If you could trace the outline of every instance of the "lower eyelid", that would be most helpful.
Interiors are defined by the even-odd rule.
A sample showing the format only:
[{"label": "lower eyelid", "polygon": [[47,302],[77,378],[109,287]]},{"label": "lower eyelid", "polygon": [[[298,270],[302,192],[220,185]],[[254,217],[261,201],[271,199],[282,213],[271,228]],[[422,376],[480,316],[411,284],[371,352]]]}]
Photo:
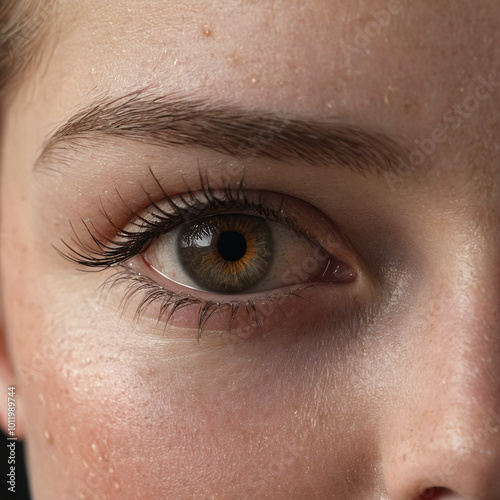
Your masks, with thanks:
[{"label": "lower eyelid", "polygon": [[273,293],[248,295],[232,301],[225,297],[219,297],[201,292],[201,297],[190,296],[177,290],[163,289],[154,282],[140,273],[140,269],[125,264],[122,270],[115,273],[107,282],[109,294],[112,288],[124,288],[119,295],[126,296],[125,302],[121,304],[125,311],[134,311],[134,318],[148,321],[153,330],[163,335],[178,334],[183,331],[185,335],[194,336],[199,339],[207,335],[224,333],[242,339],[286,333],[293,324],[293,330],[306,333],[310,322],[319,321],[326,315],[337,315],[339,323],[353,315],[368,298],[362,296],[367,290],[360,294],[361,287],[358,283],[344,284],[314,284],[290,287]]}]

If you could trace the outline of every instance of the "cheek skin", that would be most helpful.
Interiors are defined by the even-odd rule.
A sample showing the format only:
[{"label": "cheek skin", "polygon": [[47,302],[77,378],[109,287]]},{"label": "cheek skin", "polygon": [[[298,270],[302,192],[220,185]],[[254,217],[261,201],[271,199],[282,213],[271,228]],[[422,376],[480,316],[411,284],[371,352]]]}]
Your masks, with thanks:
[{"label": "cheek skin", "polygon": [[[240,352],[214,351],[196,356],[188,356],[185,349],[156,345],[157,353],[146,341],[124,346],[117,357],[116,340],[122,335],[101,329],[100,336],[108,334],[115,340],[76,343],[76,337],[87,338],[95,337],[95,330],[78,330],[72,325],[65,325],[56,335],[69,335],[69,342],[57,342],[61,352],[30,388],[33,396],[28,413],[39,416],[36,421],[30,421],[32,461],[38,461],[34,484],[36,491],[45,491],[44,479],[54,477],[72,478],[67,484],[58,482],[59,491],[75,496],[75,485],[83,491],[92,491],[96,498],[116,498],[116,492],[144,492],[144,498],[160,498],[169,490],[175,498],[194,498],[208,491],[217,498],[227,498],[227,491],[234,491],[237,498],[251,491],[274,498],[287,498],[296,483],[311,494],[318,488],[318,477],[326,477],[323,469],[342,470],[359,454],[352,448],[363,448],[366,436],[361,433],[346,440],[330,439],[312,449],[309,443],[319,436],[337,436],[351,417],[350,410],[336,406],[336,423],[330,422],[331,414],[319,412],[313,389],[319,374],[306,375],[304,358],[289,362],[295,355],[302,357],[300,346],[293,346],[274,360],[280,368],[273,370],[266,359],[265,349],[258,347]],[[348,381],[344,384],[336,379],[334,400],[345,398],[350,390]],[[337,457],[328,456],[326,449],[333,441],[338,451]],[[43,394],[44,403],[34,395]],[[331,485],[321,484],[326,492]]]}]

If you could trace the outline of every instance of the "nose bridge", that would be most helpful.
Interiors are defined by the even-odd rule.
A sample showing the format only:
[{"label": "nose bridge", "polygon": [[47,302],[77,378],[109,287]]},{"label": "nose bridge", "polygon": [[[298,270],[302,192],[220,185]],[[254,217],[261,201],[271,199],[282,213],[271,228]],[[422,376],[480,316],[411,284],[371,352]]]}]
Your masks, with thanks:
[{"label": "nose bridge", "polygon": [[435,352],[442,355],[439,372],[445,383],[450,385],[448,391],[451,397],[453,388],[471,401],[483,398],[498,398],[500,379],[500,247],[497,229],[484,224],[479,224],[472,229],[463,233],[458,241],[453,241],[447,253],[451,256],[437,263],[435,274],[438,278],[429,286],[437,291],[431,295],[431,306],[428,318],[423,320],[423,345],[434,344],[428,355],[432,357]]},{"label": "nose bridge", "polygon": [[461,282],[443,298],[443,313],[429,325],[427,335],[432,338],[436,351],[443,354],[441,375],[445,384],[449,384],[450,395],[461,396],[472,403],[490,399],[498,399],[500,383],[500,331],[499,318],[500,296],[500,280],[491,273],[483,276]]},{"label": "nose bridge", "polygon": [[[420,328],[412,341],[411,354],[412,363],[411,374],[404,390],[407,395],[385,424],[392,427],[391,444],[384,456],[386,485],[390,498],[395,500],[434,499],[472,499],[497,500],[500,495],[500,263],[487,246],[483,246],[484,254],[477,254],[470,265],[456,272],[454,280],[442,278],[422,320]],[[456,262],[449,265],[449,269],[456,268]]]},{"label": "nose bridge", "polygon": [[473,276],[458,282],[451,288],[444,288],[437,300],[440,305],[430,317],[420,347],[423,357],[427,360],[421,375],[424,388],[422,394],[429,407],[422,403],[429,421],[428,431],[435,429],[438,437],[455,458],[464,458],[472,453],[474,448],[487,446],[487,435],[490,439],[500,438],[500,422],[492,426],[491,421],[497,421],[500,414],[500,330],[499,319],[500,297],[500,273],[494,274],[485,266],[483,276],[479,276],[479,271]]}]

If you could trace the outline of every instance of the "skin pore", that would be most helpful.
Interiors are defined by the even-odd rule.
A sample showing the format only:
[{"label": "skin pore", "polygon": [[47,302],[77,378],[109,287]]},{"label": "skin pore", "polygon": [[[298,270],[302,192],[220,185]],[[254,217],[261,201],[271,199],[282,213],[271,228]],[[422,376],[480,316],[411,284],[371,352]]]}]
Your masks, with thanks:
[{"label": "skin pore", "polygon": [[[493,1],[284,1],[88,1],[58,6],[51,48],[9,97],[2,126],[1,247],[2,327],[9,359],[2,364],[3,384],[16,384],[19,403],[18,424],[25,432],[32,492],[35,499],[197,498],[440,499],[494,500],[500,497],[500,223],[499,127],[500,81],[498,30],[500,3]],[[130,293],[130,274],[108,288],[119,266],[94,272],[60,256],[81,244],[97,249],[88,230],[103,241],[116,237],[116,228],[133,230],[134,213],[146,218],[152,203],[167,211],[168,201],[189,191],[202,193],[207,181],[211,191],[243,189],[253,201],[263,192],[267,206],[291,215],[305,233],[352,270],[357,279],[309,284],[303,237],[285,241],[296,250],[279,259],[290,264],[293,295],[265,288],[252,295],[256,312],[246,301],[231,322],[231,307],[218,308],[199,329],[200,302],[229,300],[190,290],[200,301],[174,311],[167,324],[156,301],[135,316],[144,295]],[[164,131],[179,101],[217,110],[205,120],[199,107],[188,121],[191,139],[168,144],[174,135]],[[119,121],[119,106],[104,124],[87,119],[87,127],[66,134],[46,155],[47,139],[87,109],[102,117],[115,102],[129,104]],[[158,245],[124,262],[129,269],[171,291],[187,294],[184,284],[169,282],[147,265]],[[310,131],[317,125],[327,127],[337,154],[311,161],[298,146],[309,131],[313,151],[327,140]],[[225,128],[218,143],[213,127],[221,107]],[[347,165],[361,147],[364,169]],[[288,135],[298,121],[304,125],[297,137]],[[341,162],[346,143],[357,146]],[[280,141],[291,146],[271,156]],[[386,159],[375,170],[373,155]],[[151,133],[163,127],[163,140]],[[204,146],[210,128],[212,145]],[[228,213],[248,212],[232,206]]]}]

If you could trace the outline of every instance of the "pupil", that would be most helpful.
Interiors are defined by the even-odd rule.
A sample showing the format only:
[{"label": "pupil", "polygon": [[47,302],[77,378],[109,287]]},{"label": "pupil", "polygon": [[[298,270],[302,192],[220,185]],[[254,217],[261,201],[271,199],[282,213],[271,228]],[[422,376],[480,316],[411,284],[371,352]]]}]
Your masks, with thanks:
[{"label": "pupil", "polygon": [[247,241],[241,234],[235,231],[228,231],[221,234],[217,243],[217,249],[220,255],[224,260],[234,262],[240,260],[245,254],[247,250]]}]

